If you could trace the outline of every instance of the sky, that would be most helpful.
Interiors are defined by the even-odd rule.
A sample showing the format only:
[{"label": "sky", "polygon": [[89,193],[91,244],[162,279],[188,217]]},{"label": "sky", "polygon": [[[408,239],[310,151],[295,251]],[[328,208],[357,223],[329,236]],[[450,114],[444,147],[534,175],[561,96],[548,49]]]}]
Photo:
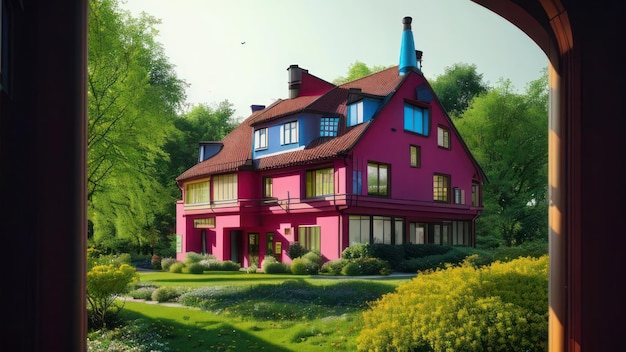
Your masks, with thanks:
[{"label": "sky", "polygon": [[509,22],[470,0],[307,0],[120,0],[120,6],[136,18],[142,11],[162,21],[155,27],[159,32],[156,39],[161,44],[178,77],[187,83],[187,103],[191,106],[201,104],[215,105],[227,99],[234,106],[236,119],[242,120],[251,114],[250,105],[268,105],[278,99],[288,99],[287,69],[292,63],[329,82],[347,75],[350,66],[358,60],[369,67],[398,65],[403,16],[413,17],[412,27],[416,50],[423,51],[422,72],[430,82],[457,63],[473,64],[489,86],[496,86],[500,79],[509,79],[517,91],[523,93],[528,83],[539,78],[542,70],[548,66],[547,57],[531,39]]}]

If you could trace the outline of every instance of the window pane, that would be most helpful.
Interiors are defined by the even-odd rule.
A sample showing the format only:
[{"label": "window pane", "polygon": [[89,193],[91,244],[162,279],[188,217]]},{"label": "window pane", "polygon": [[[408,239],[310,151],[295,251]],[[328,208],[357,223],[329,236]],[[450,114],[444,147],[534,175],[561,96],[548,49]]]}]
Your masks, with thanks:
[{"label": "window pane", "polygon": [[313,170],[306,172],[306,196],[311,197],[322,196],[332,194],[334,193],[334,172],[333,168],[329,168],[325,169]]},{"label": "window pane", "polygon": [[394,232],[394,243],[397,244],[401,244],[404,242],[403,239],[404,222],[403,219],[395,219]]},{"label": "window pane", "polygon": [[360,243],[370,243],[370,216],[349,216],[349,244]]},{"label": "window pane", "polygon": [[388,166],[386,165],[380,165],[379,168],[379,190],[378,194],[381,195],[388,195]]},{"label": "window pane", "polygon": [[237,200],[237,174],[226,174],[224,175],[218,175],[213,178],[213,195],[215,201],[232,200]]},{"label": "window pane", "polygon": [[376,164],[368,164],[368,194],[373,195],[379,194],[378,193],[378,169]]}]

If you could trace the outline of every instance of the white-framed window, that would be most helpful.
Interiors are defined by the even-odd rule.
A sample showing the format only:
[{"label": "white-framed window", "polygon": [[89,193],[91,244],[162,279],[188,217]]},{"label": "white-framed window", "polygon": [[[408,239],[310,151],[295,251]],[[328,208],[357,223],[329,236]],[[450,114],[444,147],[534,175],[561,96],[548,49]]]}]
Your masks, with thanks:
[{"label": "white-framed window", "polygon": [[213,177],[213,201],[225,201],[236,200],[238,196],[237,189],[238,188],[237,181],[237,175],[238,174],[234,173],[227,174],[217,175]]},{"label": "white-framed window", "polygon": [[254,146],[255,150],[260,150],[267,149],[268,147],[268,129],[266,128],[261,128],[254,131]]},{"label": "white-framed window", "polygon": [[353,126],[362,123],[364,118],[364,111],[363,102],[361,99],[361,101],[353,103],[349,105],[348,106],[348,126]]},{"label": "white-framed window", "polygon": [[438,142],[438,146],[446,149],[450,149],[450,132],[448,128],[442,126],[438,126],[437,130]]},{"label": "white-framed window", "polygon": [[339,122],[339,118],[337,117],[321,117],[320,122],[320,136],[323,137],[333,137],[337,136],[338,126]]},{"label": "white-framed window", "polygon": [[210,203],[210,180],[198,182],[191,183],[185,184],[185,204],[189,205],[194,204]]},{"label": "white-framed window", "polygon": [[292,144],[298,142],[298,125],[297,121],[291,121],[281,125],[280,134],[280,141],[281,145]]}]

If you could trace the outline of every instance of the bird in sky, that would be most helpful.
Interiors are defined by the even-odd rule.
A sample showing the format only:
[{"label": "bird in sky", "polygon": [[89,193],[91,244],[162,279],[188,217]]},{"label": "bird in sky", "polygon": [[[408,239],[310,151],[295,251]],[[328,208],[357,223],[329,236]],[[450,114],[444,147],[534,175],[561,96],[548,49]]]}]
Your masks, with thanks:
[{"label": "bird in sky", "polygon": [[240,43],[242,44],[242,45],[246,43],[245,41]]}]

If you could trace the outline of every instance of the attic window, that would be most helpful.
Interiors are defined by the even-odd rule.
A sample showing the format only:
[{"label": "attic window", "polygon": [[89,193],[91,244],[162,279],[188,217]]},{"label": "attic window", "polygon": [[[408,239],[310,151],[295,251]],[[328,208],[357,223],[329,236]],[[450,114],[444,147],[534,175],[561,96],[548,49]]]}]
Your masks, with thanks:
[{"label": "attic window", "polygon": [[405,102],[404,107],[404,130],[416,133],[425,136],[429,136],[430,117],[429,108],[424,106],[409,104]]},{"label": "attic window", "polygon": [[348,105],[348,127],[356,125],[362,123],[364,120],[363,102],[361,99],[361,101]]},{"label": "attic window", "polygon": [[260,128],[262,129],[255,130],[254,133],[254,144],[255,150],[260,150],[269,148],[268,147],[268,133],[267,128]]},{"label": "attic window", "polygon": [[298,126],[297,121],[292,121],[281,125],[280,132],[280,141],[281,145],[296,143],[298,142]]},{"label": "attic window", "polygon": [[320,136],[323,137],[333,137],[337,136],[339,118],[335,117],[321,117],[320,124]]}]

